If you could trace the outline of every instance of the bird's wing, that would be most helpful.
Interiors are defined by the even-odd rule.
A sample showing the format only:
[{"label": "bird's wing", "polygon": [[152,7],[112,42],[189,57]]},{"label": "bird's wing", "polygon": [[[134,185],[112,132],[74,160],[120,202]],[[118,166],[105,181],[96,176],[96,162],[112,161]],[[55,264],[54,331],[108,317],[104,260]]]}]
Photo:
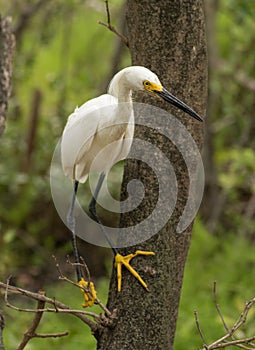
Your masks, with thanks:
[{"label": "bird's wing", "polygon": [[110,105],[106,105],[100,109],[96,130],[92,130],[92,136],[87,143],[82,145],[76,158],[75,176],[81,181],[79,182],[86,181],[86,176],[90,171],[103,172],[108,172],[114,163],[121,159],[119,156],[120,155],[123,142],[122,141],[125,135],[128,124],[119,109],[118,104],[114,104]]},{"label": "bird's wing", "polygon": [[[74,179],[75,177],[75,167],[79,161],[79,156],[81,153],[81,149],[83,155],[87,153],[90,148],[99,125],[101,119],[104,119],[104,111],[109,108],[114,108],[117,104],[117,99],[110,95],[106,94],[84,103],[81,107],[75,109],[75,111],[70,115],[62,136],[61,145],[61,156],[62,166],[65,174]],[[106,114],[110,116],[110,113]]]},{"label": "bird's wing", "polygon": [[[101,149],[107,145],[108,149],[105,150],[105,154],[109,160],[108,163],[110,167],[115,163],[121,160],[126,158],[129,152],[133,137],[134,127],[134,119],[133,110],[129,110],[128,113],[122,111],[119,107],[111,111],[111,119],[106,115],[104,118],[100,119],[99,126],[97,130],[96,137],[95,141],[99,144],[101,144]],[[104,111],[107,115],[107,110]]]}]

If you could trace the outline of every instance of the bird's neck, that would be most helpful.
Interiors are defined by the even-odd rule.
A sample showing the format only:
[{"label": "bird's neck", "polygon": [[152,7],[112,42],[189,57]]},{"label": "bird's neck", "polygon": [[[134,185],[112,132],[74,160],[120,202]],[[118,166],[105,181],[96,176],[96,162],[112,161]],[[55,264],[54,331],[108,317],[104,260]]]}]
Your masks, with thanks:
[{"label": "bird's neck", "polygon": [[124,86],[122,86],[119,88],[118,95],[119,96],[115,96],[118,98],[118,102],[121,103],[132,103],[132,97],[131,99],[132,94],[130,89],[129,89]]},{"label": "bird's neck", "polygon": [[109,86],[108,93],[114,96],[119,100],[117,101],[121,103],[125,102],[130,103],[132,102],[131,96],[131,92],[130,88],[127,83],[125,77],[122,72],[120,72],[116,74],[112,80]]},{"label": "bird's neck", "polygon": [[127,91],[118,91],[120,92],[118,95],[118,108],[119,112],[118,114],[118,118],[119,122],[121,119],[122,121],[127,122],[129,121],[133,114],[132,109],[133,108],[131,96],[131,91],[129,90]]}]

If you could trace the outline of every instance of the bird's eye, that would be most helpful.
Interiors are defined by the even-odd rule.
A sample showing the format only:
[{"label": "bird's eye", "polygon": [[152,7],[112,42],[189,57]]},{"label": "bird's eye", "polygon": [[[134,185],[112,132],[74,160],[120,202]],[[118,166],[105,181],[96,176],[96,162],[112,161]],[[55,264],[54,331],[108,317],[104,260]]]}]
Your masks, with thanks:
[{"label": "bird's eye", "polygon": [[143,83],[145,89],[148,90],[150,88],[151,84],[148,80],[145,80]]}]

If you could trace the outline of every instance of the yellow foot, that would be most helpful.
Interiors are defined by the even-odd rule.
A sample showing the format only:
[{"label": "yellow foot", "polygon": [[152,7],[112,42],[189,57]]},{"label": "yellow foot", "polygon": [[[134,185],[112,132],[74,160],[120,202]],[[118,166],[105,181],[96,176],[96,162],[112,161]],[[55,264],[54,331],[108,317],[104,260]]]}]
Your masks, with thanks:
[{"label": "yellow foot", "polygon": [[78,284],[81,288],[81,291],[83,295],[85,301],[82,305],[83,308],[90,306],[90,307],[94,305],[94,304],[97,299],[97,295],[93,282],[88,282],[83,279],[85,278],[82,278],[78,283]]},{"label": "yellow foot", "polygon": [[142,251],[138,250],[134,254],[130,254],[126,256],[123,256],[118,253],[116,254],[115,259],[115,266],[117,269],[117,271],[118,292],[122,291],[121,290],[122,274],[122,265],[124,265],[131,273],[134,277],[138,279],[138,280],[147,291],[148,291],[147,285],[140,276],[134,269],[130,264],[130,260],[137,256],[138,255],[155,255],[155,253],[153,252]]}]

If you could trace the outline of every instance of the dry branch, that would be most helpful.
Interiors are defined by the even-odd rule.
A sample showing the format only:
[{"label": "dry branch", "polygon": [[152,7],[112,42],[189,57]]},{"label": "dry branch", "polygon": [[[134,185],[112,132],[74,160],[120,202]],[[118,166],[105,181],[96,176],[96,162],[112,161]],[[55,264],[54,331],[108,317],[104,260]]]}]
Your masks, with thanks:
[{"label": "dry branch", "polygon": [[[45,301],[38,300],[37,305],[37,311],[39,312],[36,312],[33,320],[31,325],[27,331],[25,332],[22,340],[20,344],[17,349],[18,350],[23,350],[29,341],[33,338],[43,338],[60,337],[68,335],[68,332],[64,332],[51,334],[39,334],[35,333],[36,330],[39,325],[44,311],[41,310],[43,310],[45,305]],[[45,295],[45,291],[41,291],[37,294]]]},{"label": "dry branch", "polygon": [[117,31],[115,27],[111,25],[111,20],[109,7],[108,0],[105,0],[106,9],[107,17],[107,23],[101,22],[103,21],[98,21],[98,24],[105,26],[107,28],[119,37],[124,44],[128,47],[129,47],[128,39],[124,35]]},{"label": "dry branch", "polygon": [[[0,282],[0,289],[5,289],[5,302],[7,306],[17,311],[26,312],[31,312],[35,313],[40,312],[69,313],[77,317],[91,328],[92,332],[97,330],[97,324],[92,321],[88,318],[87,319],[88,312],[83,310],[76,310],[55,299],[48,297],[39,293],[35,293],[24,289],[9,285],[9,281],[7,281],[7,284]],[[54,308],[32,309],[27,309],[19,308],[15,306],[10,303],[8,297],[10,293],[18,294],[23,295],[31,299],[32,299],[53,305]]]},{"label": "dry branch", "polygon": [[[80,258],[82,262],[83,263],[73,263],[69,260],[69,256],[67,262],[73,266],[75,266],[79,265],[82,269],[84,273],[84,275],[86,275],[88,279],[88,282],[90,282],[90,273],[88,268],[83,258],[81,256]],[[53,260],[54,259],[56,263],[56,267],[59,273],[59,279],[67,282],[73,285],[74,285],[80,289],[81,287],[76,283],[75,283],[69,279],[63,274],[55,256],[53,256]],[[101,301],[97,296],[96,303],[96,305],[97,303],[109,318],[112,315],[110,311],[107,308]],[[86,292],[90,292],[89,288],[83,287],[85,291]]]},{"label": "dry branch", "polygon": [[[39,334],[35,332],[40,323],[44,312],[71,314],[77,317],[84,323],[89,326],[96,339],[103,327],[111,326],[113,321],[116,319],[116,312],[111,313],[98,298],[97,303],[106,314],[98,314],[85,310],[76,310],[54,298],[50,298],[46,296],[44,291],[40,291],[36,293],[10,285],[10,277],[6,283],[0,282],[0,290],[5,290],[5,302],[6,306],[20,312],[27,312],[34,313],[35,315],[30,327],[24,334],[23,338],[18,348],[18,350],[24,349],[29,340],[36,337],[37,338],[62,337],[68,335],[68,331],[51,334]],[[15,294],[22,295],[37,301],[37,308],[20,308],[10,303],[9,298],[9,294]],[[57,268],[60,274],[59,278],[81,289],[79,285],[70,280],[63,275],[58,264],[56,263]],[[80,265],[85,269],[84,263]]]},{"label": "dry branch", "polygon": [[203,346],[202,350],[210,350],[226,348],[227,347],[234,346],[248,350],[255,349],[255,344],[252,342],[255,340],[255,336],[238,339],[236,337],[237,330],[239,330],[246,322],[249,312],[253,306],[255,302],[255,297],[248,302],[246,302],[243,311],[238,318],[232,327],[229,327],[226,322],[220,309],[220,307],[217,301],[217,297],[216,282],[214,282],[213,293],[214,297],[214,301],[215,307],[223,325],[225,330],[226,330],[226,334],[209,345],[206,344],[206,341],[201,328],[198,317],[197,311],[194,311],[196,324],[199,334],[203,343]]}]

